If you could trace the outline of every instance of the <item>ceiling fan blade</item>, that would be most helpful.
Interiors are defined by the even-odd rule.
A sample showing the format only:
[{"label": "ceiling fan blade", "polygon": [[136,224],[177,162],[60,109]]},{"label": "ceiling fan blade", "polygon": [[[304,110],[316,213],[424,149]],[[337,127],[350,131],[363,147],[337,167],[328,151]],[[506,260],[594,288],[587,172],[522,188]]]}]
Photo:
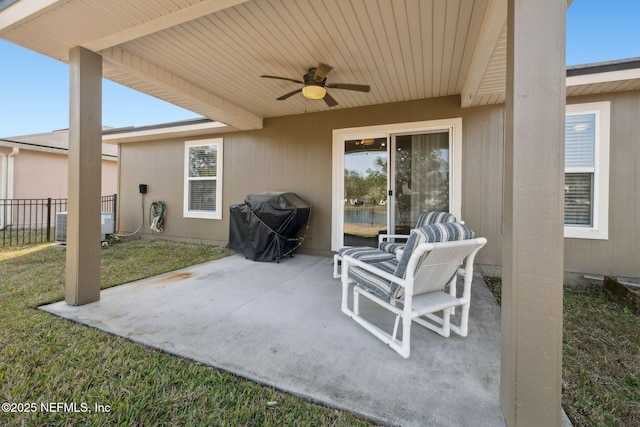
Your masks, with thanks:
[{"label": "ceiling fan blade", "polygon": [[323,99],[327,105],[327,106],[332,107],[338,105],[338,102],[327,92],[323,98]]},{"label": "ceiling fan blade", "polygon": [[342,89],[364,92],[369,92],[370,90],[370,86],[368,85],[353,84],[337,83],[331,83],[333,84],[328,84],[325,86],[329,88]]},{"label": "ceiling fan blade", "polygon": [[332,66],[323,63],[319,63],[315,70],[314,79],[319,80],[320,80],[324,79],[333,68]]},{"label": "ceiling fan blade", "polygon": [[284,100],[298,93],[302,92],[302,88],[295,90],[277,98],[277,100]]},{"label": "ceiling fan blade", "polygon": [[263,78],[267,78],[276,79],[294,82],[295,83],[304,84],[304,82],[299,80],[294,79],[285,77],[274,76],[268,75],[262,75],[259,77]]}]

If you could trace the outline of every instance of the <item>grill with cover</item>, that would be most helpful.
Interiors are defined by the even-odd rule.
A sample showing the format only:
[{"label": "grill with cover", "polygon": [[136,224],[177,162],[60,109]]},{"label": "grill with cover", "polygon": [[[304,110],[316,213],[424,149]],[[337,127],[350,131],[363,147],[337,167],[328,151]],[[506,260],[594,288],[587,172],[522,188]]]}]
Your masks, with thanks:
[{"label": "grill with cover", "polygon": [[265,192],[247,195],[244,204],[235,204],[230,207],[230,217],[229,248],[241,253],[248,259],[255,261],[279,261],[281,257],[288,255],[293,256],[294,251],[301,245],[304,237],[296,237],[299,230],[308,222],[310,214],[310,205],[295,194],[290,192]]}]

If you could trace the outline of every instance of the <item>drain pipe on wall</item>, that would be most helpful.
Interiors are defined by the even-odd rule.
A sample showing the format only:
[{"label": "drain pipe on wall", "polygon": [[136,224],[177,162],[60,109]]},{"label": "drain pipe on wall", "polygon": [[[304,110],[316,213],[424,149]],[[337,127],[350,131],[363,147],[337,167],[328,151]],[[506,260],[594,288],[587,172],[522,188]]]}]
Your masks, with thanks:
[{"label": "drain pipe on wall", "polygon": [[118,237],[128,237],[133,236],[139,232],[141,230],[144,223],[144,216],[145,212],[144,201],[144,195],[147,193],[148,189],[148,185],[146,184],[139,184],[139,192],[141,196],[142,214],[141,218],[141,222],[139,226],[134,232],[125,234],[113,234],[113,236]]},{"label": "drain pipe on wall", "polygon": [[8,156],[7,175],[7,182],[6,186],[7,186],[6,194],[8,199],[14,199],[14,168],[15,162],[14,158],[19,154],[20,148],[14,147],[12,151]]},{"label": "drain pipe on wall", "polygon": [[[13,199],[14,195],[14,167],[15,162],[14,158],[19,154],[19,148],[13,147],[11,153],[7,154],[0,152],[0,199]],[[6,226],[11,224],[11,209],[2,209],[0,212],[0,230],[4,230]]]},{"label": "drain pipe on wall", "polygon": [[144,194],[141,194],[142,214],[141,218],[141,222],[139,226],[136,230],[131,233],[127,233],[123,234],[119,233],[113,234],[114,237],[128,237],[136,235],[141,229],[144,223],[144,215],[145,211],[144,206]]},{"label": "drain pipe on wall", "polygon": [[[0,200],[6,199],[6,189],[7,167],[7,155],[0,151]],[[5,226],[4,216],[5,211],[4,207],[0,211],[0,230],[4,230]]]}]

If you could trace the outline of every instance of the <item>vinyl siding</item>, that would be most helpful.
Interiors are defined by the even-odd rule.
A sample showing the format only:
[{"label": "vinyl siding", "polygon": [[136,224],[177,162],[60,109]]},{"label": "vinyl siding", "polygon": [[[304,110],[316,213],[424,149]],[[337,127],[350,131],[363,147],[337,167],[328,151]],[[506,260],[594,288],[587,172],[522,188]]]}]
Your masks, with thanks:
[{"label": "vinyl siding", "polygon": [[565,239],[565,271],[578,273],[609,274],[626,277],[640,277],[640,125],[639,121],[640,107],[640,91],[627,92],[570,98],[567,103],[581,103],[603,101],[611,101],[610,177],[609,190],[609,240]]},{"label": "vinyl siding", "polygon": [[[475,259],[479,264],[500,266],[502,261],[502,221],[504,134],[505,113],[502,105],[460,109],[459,97],[455,96],[333,111],[265,119],[263,129],[217,135],[224,138],[223,220],[186,219],[182,217],[183,165],[184,139],[175,138],[166,140],[121,144],[120,161],[120,200],[119,231],[134,231],[138,226],[142,216],[138,183],[149,184],[149,192],[145,197],[143,233],[148,233],[148,209],[153,199],[167,202],[164,238],[225,242],[228,238],[230,204],[242,203],[246,194],[267,191],[293,191],[312,205],[309,234],[302,248],[311,253],[329,254],[331,245],[332,157],[331,145],[333,129],[461,117],[463,121],[462,217],[477,235],[487,237],[488,243]],[[612,101],[612,113],[609,240],[565,239],[565,270],[572,272],[640,277],[640,129],[638,118],[640,111],[640,91],[570,98],[567,103],[588,102],[607,100]]]}]

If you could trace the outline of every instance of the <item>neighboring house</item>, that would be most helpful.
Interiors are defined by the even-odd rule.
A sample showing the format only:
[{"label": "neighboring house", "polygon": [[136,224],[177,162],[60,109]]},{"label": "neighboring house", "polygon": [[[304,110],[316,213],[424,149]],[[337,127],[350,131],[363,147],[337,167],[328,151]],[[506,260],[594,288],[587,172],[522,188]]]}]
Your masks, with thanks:
[{"label": "neighboring house", "polygon": [[[10,137],[0,137],[0,199],[31,199],[54,198],[67,198],[68,192],[68,169],[69,131],[67,129],[52,132]],[[117,147],[107,144],[103,144],[102,151],[102,188],[101,195],[110,195],[117,193]]]},{"label": "neighboring house", "polygon": [[[302,249],[312,253],[327,254],[344,244],[344,171],[351,141],[359,141],[375,133],[379,144],[373,139],[368,154],[398,152],[403,143],[395,135],[434,133],[442,139],[433,150],[444,150],[451,159],[447,166],[451,182],[442,204],[423,203],[412,209],[411,219],[421,210],[433,208],[449,209],[490,242],[477,256],[476,261],[492,271],[502,263],[501,223],[502,219],[504,119],[504,105],[460,108],[459,96],[350,109],[348,116],[339,111],[266,119],[262,130],[232,133],[222,124],[205,119],[138,128],[105,130],[103,140],[120,145],[119,230],[134,231],[140,223],[140,197],[138,183],[148,184],[149,191],[144,201],[146,210],[153,200],[163,200],[168,207],[163,238],[224,243],[228,240],[230,204],[242,203],[246,194],[265,191],[294,191],[312,205],[310,230]],[[584,274],[611,274],[626,277],[640,277],[640,199],[637,195],[640,182],[637,171],[640,167],[640,125],[636,117],[640,108],[640,89],[636,78],[640,77],[640,60],[632,60],[569,68],[567,84],[565,219],[565,271],[578,280]],[[218,172],[207,177],[209,204],[198,204],[199,193],[190,192],[189,155],[202,156],[202,152],[192,151],[198,147],[209,150]],[[408,185],[389,176],[389,189],[400,192]],[[418,174],[426,175],[429,171],[408,172],[415,185]],[[389,203],[388,209],[401,210],[400,203]],[[426,145],[414,136],[411,145]],[[141,232],[151,234],[148,225]]]}]

